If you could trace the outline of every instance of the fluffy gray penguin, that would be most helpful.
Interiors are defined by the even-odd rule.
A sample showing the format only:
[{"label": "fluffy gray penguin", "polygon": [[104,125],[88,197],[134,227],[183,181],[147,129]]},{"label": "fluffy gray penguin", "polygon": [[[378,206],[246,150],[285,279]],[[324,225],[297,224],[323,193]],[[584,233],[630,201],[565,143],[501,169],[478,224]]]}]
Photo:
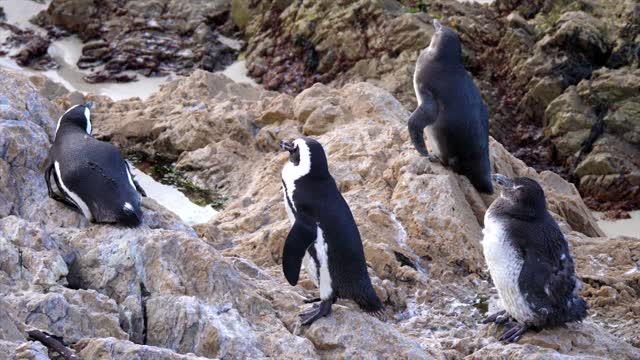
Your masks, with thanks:
[{"label": "fluffy gray penguin", "polygon": [[361,309],[385,320],[384,307],[375,292],[368,275],[361,237],[349,207],[339,191],[333,178],[329,172],[326,155],[321,144],[311,138],[300,138],[293,141],[280,141],[281,148],[289,152],[289,159],[282,171],[284,202],[292,227],[285,241],[282,260],[284,274],[289,283],[295,287],[298,281],[301,265],[303,261],[310,278],[320,290],[320,298],[306,302],[319,302],[300,314],[303,325],[309,325],[318,319],[331,313],[331,306],[339,298],[351,299],[357,303]]},{"label": "fluffy gray penguin", "polygon": [[497,289],[505,310],[489,316],[484,322],[505,323],[513,319],[517,321],[501,335],[500,341],[515,342],[530,328],[537,329],[556,326],[569,322],[580,321],[586,317],[587,304],[579,295],[580,284],[575,274],[573,261],[566,241],[556,222],[547,210],[544,192],[536,181],[525,177],[512,179],[498,174],[492,177],[500,187],[500,196],[494,201],[485,214],[482,246],[491,277]]},{"label": "fluffy gray penguin", "polygon": [[[442,163],[458,173],[466,176],[477,190],[484,193],[492,193],[493,189],[491,181],[488,139],[488,112],[480,93],[461,62],[461,47],[459,37],[454,31],[434,20],[435,32],[428,47],[421,52],[417,60],[413,80],[414,88],[418,102],[418,107],[411,115],[408,122],[410,137],[414,146],[419,153],[434,162],[439,158]],[[428,139],[436,156],[430,155],[426,149],[423,132],[426,126]]]},{"label": "fluffy gray penguin", "polygon": [[[146,195],[131,173],[128,165],[114,145],[94,139],[91,135],[92,128],[90,117],[91,102],[83,105],[76,105],[67,110],[59,119],[56,129],[55,139],[49,151],[44,174],[50,197],[65,204],[84,215],[90,222],[117,223],[134,228],[142,223],[142,212],[140,207],[141,197]],[[58,191],[54,191],[51,182],[52,176]]]}]

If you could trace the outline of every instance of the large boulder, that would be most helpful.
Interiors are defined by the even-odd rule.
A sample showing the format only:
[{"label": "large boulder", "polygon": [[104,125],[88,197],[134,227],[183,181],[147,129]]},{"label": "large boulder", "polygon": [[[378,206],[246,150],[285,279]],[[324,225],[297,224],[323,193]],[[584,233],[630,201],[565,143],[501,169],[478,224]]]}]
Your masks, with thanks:
[{"label": "large boulder", "polygon": [[[466,179],[419,157],[410,144],[405,122],[409,112],[386,91],[362,82],[337,89],[317,84],[295,97],[237,86],[220,75],[197,72],[188,78],[177,80],[146,101],[134,100],[104,103],[95,113],[96,132],[126,148],[131,146],[151,154],[160,153],[173,159],[193,181],[222,192],[229,199],[223,211],[209,224],[198,226],[198,233],[243,271],[262,282],[271,277],[284,284],[280,269],[282,243],[290,226],[282,204],[280,172],[287,157],[278,150],[279,139],[311,134],[325,146],[332,174],[352,210],[360,230],[374,286],[393,315],[383,338],[391,338],[393,346],[385,342],[363,343],[364,338],[350,336],[356,326],[378,334],[378,321],[362,316],[348,301],[338,306],[331,318],[319,321],[308,329],[298,329],[295,318],[300,297],[280,296],[272,301],[286,326],[310,340],[317,350],[330,348],[333,355],[348,356],[356,349],[372,349],[371,354],[393,352],[417,357],[474,355],[518,353],[523,345],[501,346],[479,321],[486,310],[480,304],[495,297],[483,259],[480,243],[483,216],[493,197],[478,194]],[[601,276],[601,268],[593,266],[593,257],[604,257],[608,248],[592,245],[604,236],[574,186],[552,172],[537,173],[492,140],[490,154],[494,172],[535,178],[542,184],[551,210],[573,247],[579,275],[586,281],[584,296],[605,315],[594,315],[595,324],[572,325],[571,335],[584,339],[602,336],[598,350],[591,351],[586,341],[572,348],[567,345],[566,334],[555,330],[526,336],[526,351],[571,356],[614,354],[608,330],[635,344],[638,340],[633,330],[639,317],[629,314],[637,297],[626,290],[637,274],[612,271],[608,286],[590,278]],[[209,310],[192,297],[189,310],[170,305],[200,330],[187,340],[170,339],[172,348],[204,346],[200,334],[208,332],[207,317],[219,318],[219,307]],[[632,269],[638,253],[633,239],[617,239],[616,248],[623,252],[608,262],[609,268]],[[608,308],[603,296],[615,296],[608,288],[624,290],[615,308]],[[192,129],[207,134],[208,141],[181,136]],[[148,124],[129,133],[126,118]],[[622,357],[633,358],[637,352],[627,344],[622,346]],[[299,284],[308,292],[313,287],[304,273]],[[172,339],[164,329],[157,337]],[[165,308],[165,300],[159,300],[154,307]],[[330,325],[334,331],[321,330]]]},{"label": "large boulder", "polygon": [[548,126],[548,135],[577,178],[580,191],[591,206],[602,210],[613,207],[629,210],[640,207],[640,71],[625,67],[616,70],[604,69],[594,72],[593,77],[569,88],[548,106],[545,116]]}]

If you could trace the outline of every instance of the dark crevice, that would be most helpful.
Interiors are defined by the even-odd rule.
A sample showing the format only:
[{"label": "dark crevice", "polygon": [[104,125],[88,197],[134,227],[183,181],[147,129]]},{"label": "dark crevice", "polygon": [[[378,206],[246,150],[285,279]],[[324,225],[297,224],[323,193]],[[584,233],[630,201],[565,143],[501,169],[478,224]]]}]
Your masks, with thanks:
[{"label": "dark crevice", "polygon": [[66,287],[70,289],[77,290],[86,290],[89,288],[86,283],[83,279],[81,273],[81,268],[78,262],[77,257],[74,253],[71,260],[67,262],[68,273],[66,277],[68,285]]},{"label": "dark crevice", "polygon": [[418,270],[415,264],[410,258],[403,254],[399,252],[395,251],[393,251],[396,259],[399,263],[400,261],[401,266],[408,266],[414,269],[414,270]]},{"label": "dark crevice", "polygon": [[142,334],[143,340],[142,344],[145,345],[147,344],[147,329],[148,319],[147,315],[146,302],[151,294],[146,288],[143,282],[140,282],[141,304],[142,317],[143,323]]}]

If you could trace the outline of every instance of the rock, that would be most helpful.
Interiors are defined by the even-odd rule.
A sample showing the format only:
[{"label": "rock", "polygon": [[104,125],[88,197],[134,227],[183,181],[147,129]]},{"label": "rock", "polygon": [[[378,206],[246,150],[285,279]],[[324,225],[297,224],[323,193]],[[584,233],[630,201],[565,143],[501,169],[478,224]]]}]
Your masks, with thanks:
[{"label": "rock", "polygon": [[[534,336],[525,334],[517,344],[511,344],[507,346],[498,346],[494,343],[469,356],[468,359],[492,359],[515,358],[538,359],[577,359],[614,357],[620,359],[631,359],[635,358],[634,351],[629,344],[625,344],[619,349],[615,337],[602,331],[599,327],[591,323],[578,326],[571,324],[567,328],[554,331],[544,330]],[[599,343],[592,347],[597,338]],[[558,352],[564,354],[559,356]]]},{"label": "rock", "polygon": [[15,351],[15,359],[36,360],[48,360],[50,359],[48,350],[44,345],[39,342],[33,342],[29,341],[31,342],[26,342],[17,347]]},{"label": "rock", "polygon": [[593,79],[581,81],[576,87],[571,87],[549,105],[545,115],[549,128],[548,134],[563,158],[572,165],[572,174],[579,180],[579,188],[586,200],[592,207],[603,210],[614,208],[629,210],[640,207],[640,164],[637,160],[640,155],[638,148],[640,136],[640,126],[636,114],[640,109],[640,97],[638,97],[640,74],[636,71],[626,67],[615,70],[604,69],[594,72]]},{"label": "rock", "polygon": [[208,358],[196,356],[192,354],[188,355],[180,355],[170,350],[151,346],[135,344],[129,341],[118,340],[113,338],[95,338],[91,339],[84,339],[78,343],[75,347],[80,357],[86,359],[103,359],[108,360],[129,359],[152,360],[203,360]]},{"label": "rock", "polygon": [[20,66],[32,68],[36,70],[46,70],[58,67],[49,56],[47,53],[50,43],[50,41],[38,35],[34,35],[32,39],[28,41],[23,49],[17,54],[13,56],[18,64]]},{"label": "rock", "polygon": [[[393,2],[363,1],[348,1],[339,9],[321,1],[305,4],[288,1],[264,2],[232,1],[232,15],[246,34],[248,73],[267,88],[294,95],[320,82],[338,87],[356,81],[366,81],[387,89],[411,111],[416,106],[412,78],[418,52],[428,45],[432,34],[431,19],[436,17],[459,33],[462,42],[464,65],[473,74],[491,114],[491,134],[511,152],[539,171],[550,170],[563,174],[567,179],[575,178],[574,156],[590,133],[591,109],[600,106],[588,89],[581,100],[585,108],[572,108],[576,113],[565,119],[558,113],[560,104],[568,100],[566,90],[597,76],[599,69],[606,67],[613,69],[636,68],[640,5],[632,0],[618,1],[605,0],[594,4],[582,2],[532,2],[501,0],[485,7],[451,0],[431,1],[425,10],[408,1]],[[636,203],[623,200],[622,192],[616,191],[615,199],[606,199],[592,186],[606,185],[601,179],[579,187],[590,205],[602,210],[614,207],[628,209],[639,208]],[[619,112],[606,118],[622,125],[607,127],[637,142],[630,119],[636,118],[634,104],[628,104]],[[615,187],[636,186],[626,178]],[[339,118],[338,110],[327,105],[325,110]]]},{"label": "rock", "polygon": [[[526,355],[543,357],[580,356],[638,358],[640,352],[629,344],[637,343],[637,273],[629,272],[637,263],[638,241],[629,238],[605,239],[575,188],[553,172],[536,173],[492,139],[490,153],[493,172],[537,178],[546,192],[550,209],[571,244],[584,295],[594,310],[587,322],[525,335],[522,344],[503,345],[494,338],[491,327],[479,324],[495,295],[480,247],[483,214],[494,196],[479,195],[467,179],[419,156],[412,149],[405,123],[409,112],[388,92],[369,83],[353,83],[337,89],[319,84],[294,97],[236,84],[223,76],[200,71],[167,84],[147,100],[131,99],[116,102],[100,97],[67,94],[51,103],[25,77],[0,69],[2,109],[0,124],[0,194],[9,200],[0,223],[0,293],[11,322],[0,321],[0,348],[13,356],[19,350],[33,357],[46,355],[42,347],[23,338],[23,326],[36,327],[62,337],[82,358],[129,359],[262,358],[335,358],[392,356],[418,358],[485,358]],[[117,144],[124,151],[133,149],[173,159],[190,180],[220,192],[229,199],[216,219],[193,230],[148,198],[143,203],[146,224],[135,229],[87,223],[82,216],[47,198],[40,168],[51,139],[56,117],[72,101],[96,100],[92,117],[96,134]],[[386,323],[362,312],[350,301],[337,301],[332,315],[302,329],[297,314],[306,307],[302,300],[317,296],[306,274],[301,275],[300,287],[289,286],[281,272],[281,247],[290,226],[282,204],[280,172],[287,157],[276,146],[280,138],[312,133],[326,148],[331,171],[359,226],[374,288],[384,301],[390,319]]]},{"label": "rock", "polygon": [[136,77],[127,72],[132,70],[145,76],[164,76],[170,73],[187,74],[194,69],[203,69],[209,71],[222,70],[236,59],[238,51],[220,42],[218,31],[224,30],[229,14],[229,0],[206,1],[202,0],[126,2],[112,1],[101,2],[92,0],[56,0],[51,2],[48,8],[36,16],[36,22],[54,33],[61,29],[67,32],[76,34],[84,41],[91,41],[84,46],[77,65],[82,69],[99,70],[86,76],[85,80],[91,83],[110,81],[123,82],[135,81]]},{"label": "rock", "polygon": [[[0,48],[0,52],[3,56],[10,53],[18,65],[31,68],[35,70],[47,70],[59,68],[59,66],[48,53],[48,49],[51,42],[49,39],[42,36],[32,29],[22,29],[17,26],[0,21],[0,29],[8,30],[8,34],[3,37],[3,48]],[[0,18],[2,13],[0,11]]]}]

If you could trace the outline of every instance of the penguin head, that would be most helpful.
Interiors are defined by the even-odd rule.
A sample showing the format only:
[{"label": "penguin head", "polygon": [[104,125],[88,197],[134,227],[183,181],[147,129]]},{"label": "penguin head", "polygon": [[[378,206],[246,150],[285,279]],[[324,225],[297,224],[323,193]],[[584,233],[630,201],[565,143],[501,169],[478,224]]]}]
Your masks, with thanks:
[{"label": "penguin head", "polygon": [[509,177],[499,174],[495,174],[491,177],[498,185],[500,192],[500,197],[507,200],[513,207],[523,207],[531,211],[537,211],[546,210],[545,194],[541,186],[533,179],[526,177],[509,178]]},{"label": "penguin head", "polygon": [[460,62],[462,51],[460,41],[457,33],[450,28],[442,25],[437,19],[433,19],[433,24],[435,31],[431,39],[429,46],[426,50],[428,55],[434,59],[449,62]]},{"label": "penguin head", "polygon": [[87,134],[91,135],[92,130],[92,126],[90,118],[90,110],[93,105],[92,101],[84,104],[75,105],[68,109],[60,118],[57,125],[56,130],[56,135],[62,127],[70,126],[74,127],[78,127],[84,130]]},{"label": "penguin head", "polygon": [[289,152],[289,161],[284,171],[289,167],[294,167],[297,177],[308,176],[319,178],[329,176],[327,160],[324,150],[321,144],[313,139],[305,137],[292,140],[284,140],[280,141],[280,148]]}]

